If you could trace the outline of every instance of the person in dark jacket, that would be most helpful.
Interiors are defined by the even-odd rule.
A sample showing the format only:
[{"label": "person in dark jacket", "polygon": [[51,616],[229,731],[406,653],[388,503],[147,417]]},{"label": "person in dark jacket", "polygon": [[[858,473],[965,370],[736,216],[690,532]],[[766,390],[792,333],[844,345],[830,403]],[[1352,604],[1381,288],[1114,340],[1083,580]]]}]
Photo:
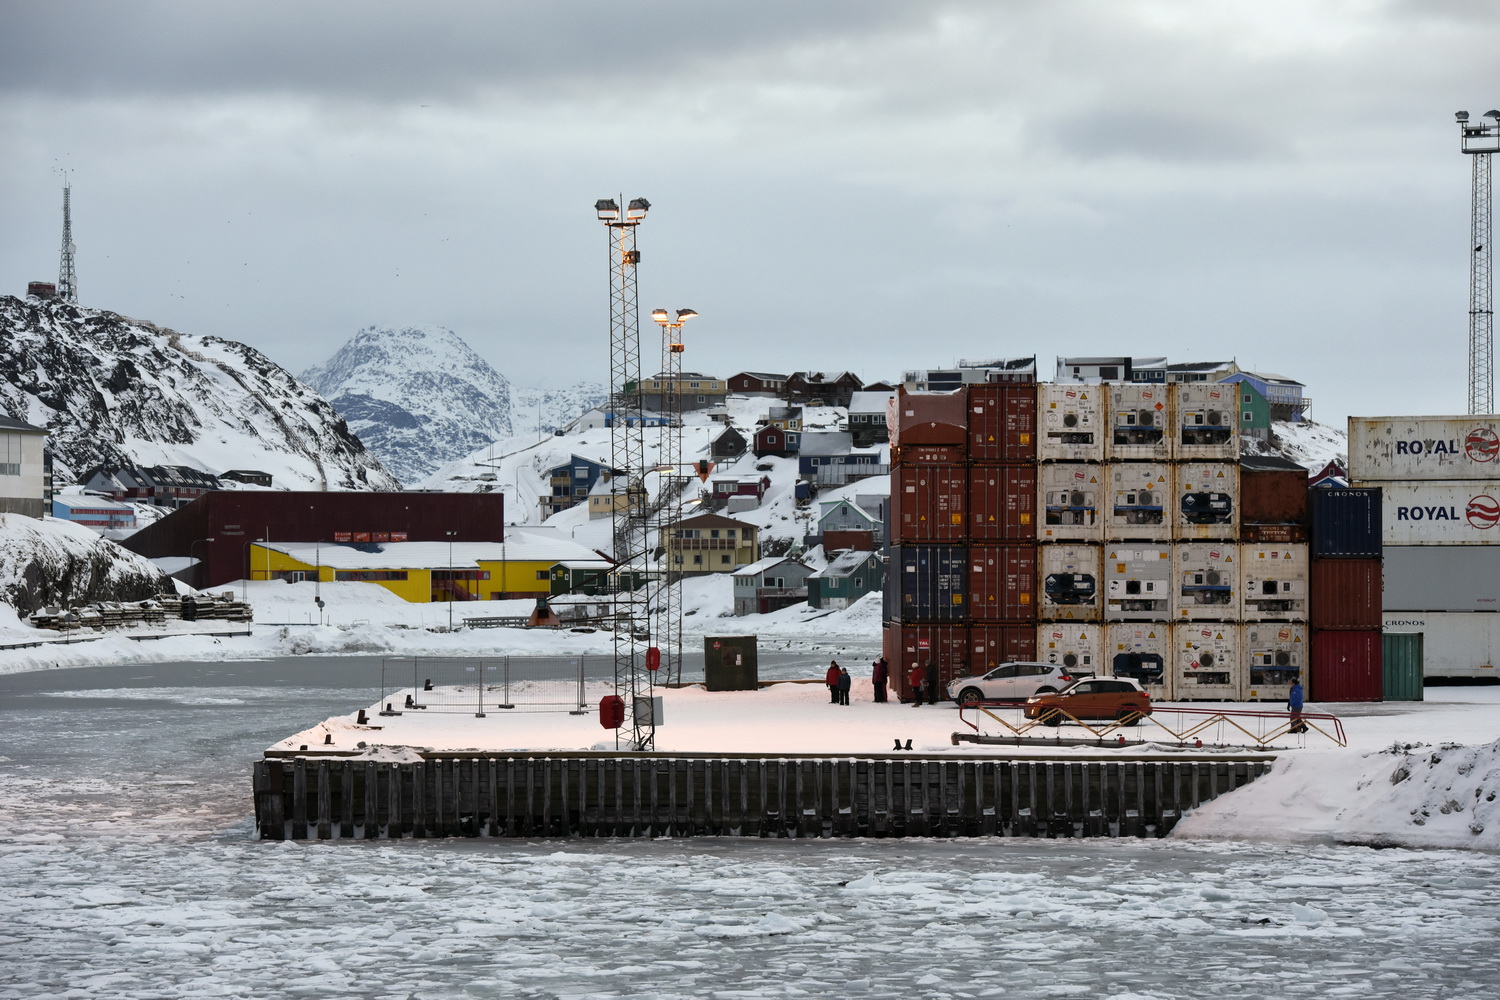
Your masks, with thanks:
[{"label": "person in dark jacket", "polygon": [[825,682],[829,689],[830,693],[830,699],[832,704],[839,704],[839,695],[838,688],[841,669],[835,660],[832,660],[825,676]]},{"label": "person in dark jacket", "polygon": [[939,672],[936,664],[933,660],[927,664],[924,688],[929,704],[936,704],[939,696]]},{"label": "person in dark jacket", "polygon": [[846,668],[841,668],[837,688],[839,700],[839,704],[846,706],[850,705],[850,693],[852,685],[852,679]]},{"label": "person in dark jacket", "polygon": [[910,670],[907,679],[911,694],[913,707],[919,707],[923,700],[923,684],[926,674],[924,667],[920,664],[916,664]]},{"label": "person in dark jacket", "polygon": [[1291,717],[1290,732],[1295,733],[1306,733],[1307,725],[1302,719],[1301,715],[1304,704],[1304,691],[1299,677],[1294,680],[1289,692],[1288,709]]},{"label": "person in dark jacket", "polygon": [[871,676],[875,703],[883,703],[887,702],[887,686],[889,679],[889,671],[887,662],[882,655],[874,661]]}]

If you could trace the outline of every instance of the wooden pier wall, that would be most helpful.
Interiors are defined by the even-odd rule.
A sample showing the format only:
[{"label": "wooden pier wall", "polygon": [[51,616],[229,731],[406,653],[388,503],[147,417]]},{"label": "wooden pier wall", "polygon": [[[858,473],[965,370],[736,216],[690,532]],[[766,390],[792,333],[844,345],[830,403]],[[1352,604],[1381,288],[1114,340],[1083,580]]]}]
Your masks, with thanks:
[{"label": "wooden pier wall", "polygon": [[647,755],[625,757],[580,755],[444,757],[402,764],[322,757],[266,757],[253,768],[257,828],[262,839],[356,839],[458,837],[654,837],[658,836],[841,837],[1160,837],[1168,834],[1184,811],[1255,779],[1270,770],[1270,758],[1125,761],[970,758],[746,757]]}]

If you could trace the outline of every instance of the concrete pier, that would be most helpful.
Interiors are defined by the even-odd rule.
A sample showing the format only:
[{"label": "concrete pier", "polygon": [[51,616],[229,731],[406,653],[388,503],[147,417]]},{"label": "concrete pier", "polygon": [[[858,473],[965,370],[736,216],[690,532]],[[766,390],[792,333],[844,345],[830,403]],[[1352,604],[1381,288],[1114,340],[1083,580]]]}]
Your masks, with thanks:
[{"label": "concrete pier", "polygon": [[261,839],[356,839],[458,837],[653,837],[724,836],[814,838],[857,837],[1164,837],[1185,811],[1255,779],[1271,769],[1271,755],[1136,759],[1117,757],[1054,759],[948,755],[807,756],[646,754],[573,753],[427,754],[422,761],[394,763],[327,755],[268,755],[253,767],[256,820]]}]

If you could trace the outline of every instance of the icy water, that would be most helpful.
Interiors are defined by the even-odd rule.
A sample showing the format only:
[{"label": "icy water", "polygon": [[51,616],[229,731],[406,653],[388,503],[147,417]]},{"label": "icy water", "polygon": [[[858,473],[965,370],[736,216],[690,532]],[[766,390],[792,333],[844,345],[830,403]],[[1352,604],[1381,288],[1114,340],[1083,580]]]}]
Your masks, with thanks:
[{"label": "icy water", "polygon": [[171,664],[0,676],[0,878],[6,917],[0,932],[1,997],[522,997],[616,998],[921,997],[1281,998],[1303,996],[1493,998],[1500,973],[1500,857],[1477,854],[1124,841],[485,841],[269,844],[251,840],[250,763],[274,739],[378,696],[379,661],[307,658],[275,662]]}]

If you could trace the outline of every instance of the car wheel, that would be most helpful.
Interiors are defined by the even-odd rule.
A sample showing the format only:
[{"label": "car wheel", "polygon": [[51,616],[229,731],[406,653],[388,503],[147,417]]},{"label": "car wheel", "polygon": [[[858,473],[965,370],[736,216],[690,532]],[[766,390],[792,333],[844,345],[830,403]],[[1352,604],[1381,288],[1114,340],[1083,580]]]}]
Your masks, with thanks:
[{"label": "car wheel", "polygon": [[1064,715],[1061,709],[1052,709],[1044,721],[1046,724],[1055,727],[1059,727],[1062,723],[1064,719]]},{"label": "car wheel", "polygon": [[1134,710],[1128,709],[1121,709],[1116,716],[1116,721],[1122,725],[1130,727],[1138,726],[1140,720],[1140,713]]},{"label": "car wheel", "polygon": [[962,706],[973,706],[978,704],[984,700],[982,692],[976,688],[969,687],[962,690],[958,697],[958,703]]}]

